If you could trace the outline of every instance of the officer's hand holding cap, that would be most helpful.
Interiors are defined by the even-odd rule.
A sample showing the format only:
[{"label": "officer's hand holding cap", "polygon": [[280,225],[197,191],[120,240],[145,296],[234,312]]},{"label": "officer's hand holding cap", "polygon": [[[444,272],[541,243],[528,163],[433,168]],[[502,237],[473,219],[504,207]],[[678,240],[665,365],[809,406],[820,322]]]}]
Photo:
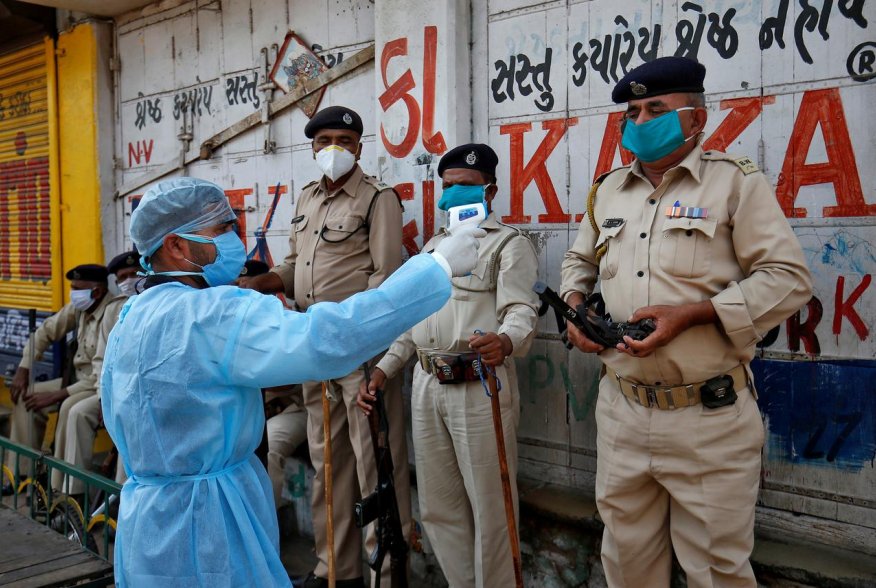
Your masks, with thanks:
[{"label": "officer's hand holding cap", "polygon": [[486,231],[474,225],[463,225],[452,234],[441,241],[432,254],[435,259],[447,273],[449,277],[459,277],[467,275],[476,267],[478,260],[478,255],[477,251],[480,244],[479,240],[486,235]]}]

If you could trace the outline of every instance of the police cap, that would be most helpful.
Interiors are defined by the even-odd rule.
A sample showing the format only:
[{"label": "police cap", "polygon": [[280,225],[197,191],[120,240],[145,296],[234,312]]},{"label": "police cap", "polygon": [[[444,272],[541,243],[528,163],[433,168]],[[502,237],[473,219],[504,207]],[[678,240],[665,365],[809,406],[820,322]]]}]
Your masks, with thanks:
[{"label": "police cap", "polygon": [[249,259],[244,263],[244,267],[240,273],[241,276],[252,277],[267,273],[269,270],[268,264],[263,261],[255,259]]},{"label": "police cap", "polygon": [[100,282],[107,283],[108,271],[105,266],[97,264],[83,264],[73,268],[66,273],[66,278],[70,280],[77,280],[93,282]]},{"label": "police cap", "polygon": [[666,56],[643,64],[630,71],[617,83],[612,92],[612,100],[616,103],[624,103],[634,99],[646,98],[673,93],[700,93],[704,92],[703,82],[706,74],[705,66],[689,58],[670,56]]},{"label": "police cap", "polygon": [[445,153],[438,165],[438,175],[442,176],[444,171],[448,169],[470,169],[479,171],[494,177],[498,161],[498,157],[492,148],[485,144],[478,144],[472,143],[458,146]]},{"label": "police cap", "polygon": [[331,106],[317,112],[309,121],[306,125],[304,130],[306,138],[313,139],[318,130],[325,129],[344,129],[351,130],[357,133],[361,136],[363,132],[363,124],[360,116],[353,110],[343,106]]},{"label": "police cap", "polygon": [[107,266],[108,272],[114,274],[123,269],[133,267],[140,268],[140,262],[139,264],[140,255],[138,251],[134,250],[124,252],[114,257]]}]

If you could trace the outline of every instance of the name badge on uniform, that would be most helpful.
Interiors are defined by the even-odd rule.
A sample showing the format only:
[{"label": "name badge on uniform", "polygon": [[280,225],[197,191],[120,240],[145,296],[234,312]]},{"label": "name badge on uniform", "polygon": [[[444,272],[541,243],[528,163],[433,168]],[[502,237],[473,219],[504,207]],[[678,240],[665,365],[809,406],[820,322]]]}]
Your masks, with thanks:
[{"label": "name badge on uniform", "polygon": [[676,201],[673,206],[666,209],[666,217],[671,218],[682,218],[703,219],[708,218],[708,209],[706,208],[682,206],[679,201]]},{"label": "name badge on uniform", "polygon": [[602,227],[605,228],[614,228],[622,225],[625,221],[621,218],[608,218],[603,222]]}]

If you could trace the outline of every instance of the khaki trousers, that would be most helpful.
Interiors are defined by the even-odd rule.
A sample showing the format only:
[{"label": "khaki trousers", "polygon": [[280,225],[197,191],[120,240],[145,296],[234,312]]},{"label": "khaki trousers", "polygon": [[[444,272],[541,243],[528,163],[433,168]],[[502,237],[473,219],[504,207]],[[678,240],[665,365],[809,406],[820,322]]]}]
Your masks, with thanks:
[{"label": "khaki trousers", "polygon": [[285,477],[285,468],[286,458],[292,454],[307,437],[307,413],[293,403],[282,412],[270,418],[267,422],[268,452],[267,461],[267,470],[272,483],[276,509],[282,505],[281,493]]},{"label": "khaki trousers", "polygon": [[[412,424],[420,510],[424,529],[446,578],[451,588],[486,587],[506,588],[515,584],[513,562],[509,541],[491,403],[481,382],[442,386],[437,379],[423,371],[419,364],[415,367],[412,391]],[[517,484],[517,446],[516,433],[519,422],[519,395],[513,371],[500,367],[497,373],[503,388],[499,394],[504,434],[516,521],[519,527]]]},{"label": "khaki trousers", "polygon": [[[333,512],[336,576],[338,580],[362,577],[362,536],[354,521],[353,512],[354,503],[363,495],[370,494],[377,486],[377,473],[368,419],[355,403],[360,383],[364,381],[363,370],[358,371],[330,382],[329,389],[334,398],[331,403],[331,418],[333,490]],[[311,499],[316,551],[319,560],[314,573],[321,578],[328,578],[328,558],[326,526],[325,484],[323,464],[324,439],[323,429],[322,391],[320,382],[303,383],[303,396],[307,413],[307,435],[311,460],[315,470]],[[409,540],[411,529],[410,491],[409,470],[403,402],[398,377],[386,382],[385,401],[390,431],[390,446],[394,467],[394,479],[402,528],[405,538]],[[373,523],[366,530],[365,549],[369,555],[377,545]],[[382,572],[382,586],[389,586],[390,560],[387,555]]]},{"label": "khaki trousers", "polygon": [[[97,430],[100,422],[101,406],[99,395],[95,394],[80,401],[70,409],[67,422],[64,460],[83,469],[90,469],[93,458],[93,448]],[[82,494],[85,490],[85,486],[79,479],[71,477],[68,491],[61,477],[53,475],[53,489],[57,492],[62,491],[72,494]],[[122,483],[127,479],[119,455],[115,475],[115,481]]]},{"label": "khaki trousers", "polygon": [[609,588],[668,587],[673,549],[687,576],[687,585],[692,588],[757,586],[749,560],[753,545],[754,516],[760,473],[764,429],[755,399],[747,389],[740,392],[736,404],[712,410],[701,405],[666,411],[642,407],[623,396],[614,379],[605,375],[600,382],[596,413],[597,435],[596,502],[605,525],[602,547],[602,561]]},{"label": "khaki trousers", "polygon": [[[45,433],[47,415],[54,410],[54,406],[45,408],[35,412],[26,409],[24,398],[20,398],[13,408],[10,438],[14,442],[26,445],[35,449],[40,449]],[[61,403],[55,435],[54,448],[54,457],[63,459],[66,442],[66,433],[70,410],[78,403],[95,394],[93,390],[72,394]],[[33,393],[40,394],[56,392],[61,389],[62,381],[60,377],[49,381],[35,383]],[[22,458],[20,462],[20,469],[22,477],[29,475],[30,460]],[[55,470],[53,474],[53,481],[57,479],[59,488],[63,475]],[[7,458],[7,465],[14,471],[14,456],[10,454]]]}]

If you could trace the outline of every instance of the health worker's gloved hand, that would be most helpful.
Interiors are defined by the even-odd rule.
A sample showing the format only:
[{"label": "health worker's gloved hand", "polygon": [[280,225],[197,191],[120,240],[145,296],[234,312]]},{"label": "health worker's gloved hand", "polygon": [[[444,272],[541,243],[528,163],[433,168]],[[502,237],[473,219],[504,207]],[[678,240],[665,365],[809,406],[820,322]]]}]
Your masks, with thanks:
[{"label": "health worker's gloved hand", "polygon": [[478,259],[477,251],[480,244],[479,239],[486,235],[486,231],[474,225],[464,225],[457,228],[454,232],[440,242],[432,254],[435,259],[447,273],[449,277],[459,277],[467,275],[476,267]]}]

